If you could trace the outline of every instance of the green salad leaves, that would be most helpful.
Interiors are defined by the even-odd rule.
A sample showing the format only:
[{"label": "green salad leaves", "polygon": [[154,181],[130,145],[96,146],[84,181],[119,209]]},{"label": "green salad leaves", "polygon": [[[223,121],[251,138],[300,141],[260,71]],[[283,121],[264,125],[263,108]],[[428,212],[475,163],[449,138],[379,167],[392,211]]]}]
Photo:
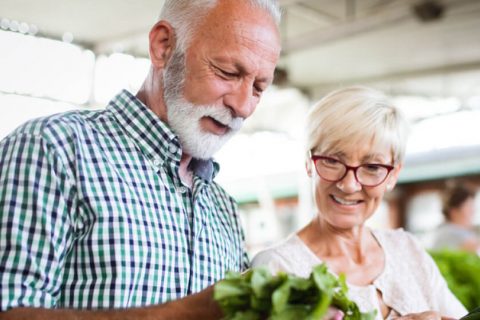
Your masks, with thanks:
[{"label": "green salad leaves", "polygon": [[357,305],[347,297],[347,287],[343,276],[338,278],[329,273],[325,264],[321,264],[314,268],[309,278],[303,278],[285,273],[280,273],[272,276],[269,271],[263,268],[253,268],[242,274],[234,272],[228,273],[225,279],[216,284],[214,290],[214,298],[219,304],[225,315],[225,319],[238,320],[256,320],[264,319],[275,320],[322,319],[327,313],[330,306],[343,311],[345,320],[374,320],[376,312],[361,313]]},{"label": "green salad leaves", "polygon": [[450,289],[468,310],[472,310],[475,308],[480,306],[480,258],[477,254],[463,251],[441,250],[443,251],[429,251],[432,257],[436,263],[442,275],[447,282]]},{"label": "green salad leaves", "polygon": [[460,319],[461,320],[480,320],[480,307],[478,307],[476,308],[468,313],[468,314]]}]

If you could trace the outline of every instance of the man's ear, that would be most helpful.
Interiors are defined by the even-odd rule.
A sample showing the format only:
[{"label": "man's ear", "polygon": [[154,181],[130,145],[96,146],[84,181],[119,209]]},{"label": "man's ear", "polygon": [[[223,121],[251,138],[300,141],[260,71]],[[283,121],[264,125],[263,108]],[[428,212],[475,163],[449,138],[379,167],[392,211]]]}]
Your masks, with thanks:
[{"label": "man's ear", "polygon": [[171,56],[174,50],[175,46],[175,33],[173,28],[167,21],[161,20],[154,25],[149,34],[149,48],[150,58],[151,62],[154,67],[159,69],[163,69]]}]

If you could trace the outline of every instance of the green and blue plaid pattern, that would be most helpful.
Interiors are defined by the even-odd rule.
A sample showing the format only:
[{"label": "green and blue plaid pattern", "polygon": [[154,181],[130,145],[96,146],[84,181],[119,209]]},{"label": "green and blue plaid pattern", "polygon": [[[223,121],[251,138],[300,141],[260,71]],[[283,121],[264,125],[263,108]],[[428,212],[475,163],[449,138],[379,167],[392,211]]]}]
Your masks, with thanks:
[{"label": "green and blue plaid pattern", "polygon": [[77,111],[30,121],[0,142],[0,311],[19,306],[90,309],[121,308],[157,304],[196,292],[224,277],[226,270],[244,270],[249,264],[243,245],[243,236],[234,200],[212,180],[219,166],[211,161],[194,163],[195,174],[192,189],[183,186],[178,173],[181,151],[178,139],[168,127],[150,110],[127,91],[123,91],[102,111]]}]

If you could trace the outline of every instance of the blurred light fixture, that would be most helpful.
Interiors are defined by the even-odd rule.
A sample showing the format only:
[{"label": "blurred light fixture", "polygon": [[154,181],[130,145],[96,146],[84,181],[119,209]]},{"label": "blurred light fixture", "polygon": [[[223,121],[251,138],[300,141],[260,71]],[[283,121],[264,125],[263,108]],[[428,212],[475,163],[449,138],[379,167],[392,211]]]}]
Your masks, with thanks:
[{"label": "blurred light fixture", "polygon": [[62,41],[68,43],[72,43],[74,39],[74,37],[72,33],[70,32],[65,32],[62,37]]},{"label": "blurred light fixture", "polygon": [[39,31],[37,26],[33,24],[28,24],[28,23],[15,20],[11,20],[6,18],[1,18],[0,21],[0,29],[2,29],[6,31],[19,32],[17,33],[32,35],[36,35]]},{"label": "blurred light fixture", "polygon": [[19,29],[18,31],[23,34],[27,34],[29,30],[29,25],[27,23],[23,22],[22,21],[19,25]]},{"label": "blurred light fixture", "polygon": [[413,10],[414,14],[419,21],[424,22],[430,22],[435,21],[442,18],[444,14],[445,10],[444,6],[437,1],[433,0],[428,0],[417,3],[413,6]]},{"label": "blurred light fixture", "polygon": [[10,20],[5,18],[2,18],[0,21],[0,28],[5,29],[3,30],[8,30],[10,25]]},{"label": "blurred light fixture", "polygon": [[28,34],[32,35],[36,35],[38,32],[38,27],[36,25],[32,24],[29,27]]},{"label": "blurred light fixture", "polygon": [[9,29],[12,31],[16,32],[19,31],[19,22],[16,20],[11,20],[9,25]]},{"label": "blurred light fixture", "polygon": [[113,53],[123,53],[125,52],[125,48],[124,45],[120,43],[116,43],[113,48]]},{"label": "blurred light fixture", "polygon": [[466,103],[468,108],[476,110],[480,110],[480,95],[474,95],[468,99],[467,103]]}]

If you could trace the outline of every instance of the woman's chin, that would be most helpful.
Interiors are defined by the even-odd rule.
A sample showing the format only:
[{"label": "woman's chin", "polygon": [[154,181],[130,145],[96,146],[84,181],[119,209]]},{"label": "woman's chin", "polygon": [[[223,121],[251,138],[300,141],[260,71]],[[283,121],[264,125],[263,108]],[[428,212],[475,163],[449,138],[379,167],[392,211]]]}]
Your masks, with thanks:
[{"label": "woman's chin", "polygon": [[351,230],[364,224],[364,220],[363,219],[359,219],[359,217],[336,217],[327,222],[332,227],[338,230]]}]

